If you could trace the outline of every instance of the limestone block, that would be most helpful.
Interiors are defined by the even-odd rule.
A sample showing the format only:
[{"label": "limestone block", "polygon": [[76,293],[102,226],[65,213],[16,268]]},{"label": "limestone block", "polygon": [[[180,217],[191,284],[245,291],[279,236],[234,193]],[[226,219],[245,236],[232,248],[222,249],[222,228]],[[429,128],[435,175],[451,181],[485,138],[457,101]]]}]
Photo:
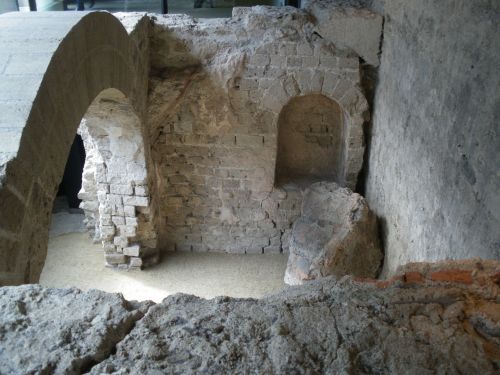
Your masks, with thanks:
[{"label": "limestone block", "polygon": [[126,263],[127,259],[125,255],[121,254],[106,254],[105,257],[106,262],[111,265],[123,264]]},{"label": "limestone block", "polygon": [[116,232],[116,230],[114,226],[101,225],[100,229],[101,235],[104,240],[111,240],[114,236]]},{"label": "limestone block", "polygon": [[236,136],[236,143],[238,146],[249,147],[259,147],[263,146],[264,142],[264,140],[262,136],[250,135],[244,135],[240,134]]},{"label": "limestone block", "polygon": [[137,257],[131,257],[129,261],[129,267],[134,268],[138,268],[142,267],[143,263],[143,261],[141,258]]},{"label": "limestone block", "polygon": [[126,237],[120,236],[116,236],[113,238],[113,242],[115,246],[118,246],[123,248],[128,246],[128,241]]},{"label": "limestone block", "polygon": [[97,211],[99,206],[98,202],[94,201],[82,201],[81,205],[80,203],[80,208],[87,211]]},{"label": "limestone block", "polygon": [[140,251],[140,245],[137,244],[123,248],[123,254],[128,256],[135,257],[139,257]]},{"label": "limestone block", "polygon": [[149,193],[148,190],[147,186],[135,186],[134,190],[134,194],[137,196],[148,196]]},{"label": "limestone block", "polygon": [[354,374],[422,374],[441,373],[498,374],[498,344],[499,278],[474,268],[475,277],[463,278],[463,270],[459,279],[447,277],[434,281],[437,270],[432,270],[430,276],[418,269],[391,280],[371,280],[363,281],[346,278],[341,281],[326,279],[286,289],[261,299],[218,297],[210,300],[184,294],[171,295],[160,303],[125,301],[121,295],[89,290],[43,288],[38,285],[0,288],[0,348],[0,374],[54,373],[59,374],[87,373],[92,374],[116,373],[123,369],[132,374],[176,373],[231,374],[256,373],[260,374],[327,373],[332,369]]},{"label": "limestone block", "polygon": [[138,221],[137,217],[127,217],[126,215],[125,220],[125,224],[128,226],[136,226],[138,225]]},{"label": "limestone block", "polygon": [[136,210],[135,206],[127,205],[125,205],[124,208],[124,215],[127,217],[132,218],[136,216]]},{"label": "limestone block", "polygon": [[132,195],[133,193],[133,189],[131,185],[125,185],[115,184],[111,184],[110,187],[110,192],[111,194],[128,195]]},{"label": "limestone block", "polygon": [[84,292],[77,289],[47,289],[37,285],[26,285],[15,288],[9,287],[0,289],[0,310],[2,333],[0,340],[0,373],[5,374],[51,373],[64,374],[89,372],[90,364],[97,363],[110,355],[118,342],[131,330],[135,322],[143,316],[143,312],[138,310],[139,304],[134,307],[119,294],[109,294],[96,290]]},{"label": "limestone block", "polygon": [[368,63],[374,66],[378,66],[380,62],[378,57],[379,51],[380,41],[382,33],[382,16],[365,9],[339,5],[335,2],[328,2],[321,0],[305,0],[301,6],[311,13],[317,20],[317,32],[324,38],[341,48],[347,48],[354,51]]},{"label": "limestone block", "polygon": [[125,225],[125,217],[121,216],[112,216],[111,219],[112,223],[117,226],[124,225]]},{"label": "limestone block", "polygon": [[381,265],[382,257],[379,241],[376,217],[370,210],[364,198],[346,188],[340,188],[336,183],[320,182],[312,185],[305,191],[301,211],[301,215],[295,222],[292,229],[289,249],[290,253],[285,276],[285,283],[292,285],[300,284],[305,281],[332,275],[338,278],[348,274],[363,277],[375,277]]},{"label": "limestone block", "polygon": [[144,207],[148,206],[149,202],[149,201],[148,197],[130,196],[128,197],[123,197],[123,204],[126,206],[133,206]]},{"label": "limestone block", "polygon": [[135,237],[137,234],[137,226],[135,225],[126,225],[121,227],[121,233],[127,237]]}]

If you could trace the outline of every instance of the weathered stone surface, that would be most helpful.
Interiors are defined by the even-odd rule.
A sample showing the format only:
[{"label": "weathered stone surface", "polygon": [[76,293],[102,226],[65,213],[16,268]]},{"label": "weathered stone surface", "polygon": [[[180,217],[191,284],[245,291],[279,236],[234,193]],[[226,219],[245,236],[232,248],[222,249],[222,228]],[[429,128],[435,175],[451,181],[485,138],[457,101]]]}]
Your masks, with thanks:
[{"label": "weathered stone surface", "polygon": [[[328,278],[289,288],[260,300],[219,297],[209,301],[182,294],[169,297],[158,305],[127,303],[121,296],[96,291],[82,292],[76,290],[47,289],[32,285],[0,288],[0,372],[7,374],[48,372],[53,373],[207,373],[211,374],[242,373],[320,373],[439,374],[443,373],[496,374],[500,365],[500,263],[475,260],[467,264],[411,264],[404,272],[389,280],[354,279],[346,276],[340,280]],[[471,283],[463,283],[454,279],[433,281],[432,273],[449,273],[453,270],[471,273]]]},{"label": "weathered stone surface", "polygon": [[400,265],[410,262],[430,261],[476,257],[500,260],[500,179],[499,94],[500,28],[497,21],[500,17],[500,3],[483,0],[468,2],[454,0],[442,2],[424,1],[385,0],[376,2],[384,4],[383,11],[385,16],[383,50],[379,72],[379,82],[375,95],[371,145],[365,195],[375,213],[383,219],[382,235],[386,253],[384,268],[384,275],[393,274]]},{"label": "weathered stone surface", "polygon": [[[106,255],[107,265],[116,266],[122,264],[127,264],[132,267],[130,256],[138,257],[140,248],[145,246],[156,247],[156,234],[149,205],[147,171],[142,124],[128,99],[120,92],[114,89],[105,90],[93,101],[79,127],[78,132],[82,137],[86,150],[85,164],[82,180],[82,188],[79,194],[85,214],[87,227],[96,242],[102,242],[108,253],[113,246],[117,256]],[[129,246],[136,243],[133,249]],[[137,266],[136,259],[133,266]]]},{"label": "weathered stone surface", "polygon": [[95,290],[84,292],[74,289],[49,289],[36,285],[24,285],[26,286],[0,288],[0,374],[41,374],[46,373],[69,374],[79,374],[87,371],[95,364],[108,357],[115,346],[132,328],[135,321],[142,317],[149,303],[136,304],[128,303],[120,294],[110,294]]},{"label": "weathered stone surface", "polygon": [[[288,252],[289,231],[300,210],[301,192],[283,192],[276,162],[290,159],[286,169],[295,164],[300,173],[284,173],[310,182],[330,178],[354,189],[362,162],[364,148],[362,124],[368,108],[360,88],[359,57],[350,49],[337,47],[314,33],[315,22],[306,11],[293,8],[252,7],[236,9],[232,19],[203,21],[180,15],[156,16],[152,33],[152,69],[148,113],[153,144],[152,157],[158,167],[156,173],[158,193],[163,197],[159,203],[159,214],[163,223],[159,235],[159,243],[168,250],[187,251],[219,251],[243,253]],[[307,156],[300,166],[292,158],[303,143],[309,147],[303,154]],[[280,137],[290,132],[297,137]],[[307,125],[300,118],[307,118]]]},{"label": "weathered stone surface", "polygon": [[[9,246],[0,246],[0,285],[37,281],[43,266],[46,252],[52,203],[62,176],[71,144],[83,115],[95,97],[105,89],[112,87],[121,91],[129,100],[140,118],[145,111],[149,66],[149,20],[144,15],[130,15],[125,29],[117,18],[106,12],[59,12],[21,13],[0,14],[1,35],[0,40],[0,100],[1,114],[0,129],[8,135],[11,147],[15,145],[15,134],[22,130],[22,136],[16,151],[0,150],[0,241],[9,241]],[[115,235],[106,228],[108,237]]]},{"label": "weathered stone surface", "polygon": [[[430,284],[417,288],[401,282],[384,289],[368,283],[358,283],[348,279],[338,282],[328,279],[320,282],[311,282],[306,286],[291,288],[283,293],[260,300],[241,300],[222,297],[209,301],[186,295],[176,295],[153,307],[124,340],[118,344],[116,354],[92,369],[91,373],[116,373],[122,371],[133,373],[161,372],[178,373],[335,373],[426,374],[459,372],[493,374],[499,363],[498,352],[500,341],[498,308],[500,301],[494,297],[499,288],[488,290],[479,286],[467,287],[457,284]],[[480,336],[474,333],[476,329],[485,333]]]},{"label": "weathered stone surface", "polygon": [[291,285],[300,284],[304,281],[332,275],[339,277],[350,274],[362,277],[375,277],[381,265],[382,255],[378,237],[378,231],[376,218],[369,208],[363,197],[346,188],[342,188],[334,183],[320,182],[312,185],[305,190],[301,211],[301,215],[294,223],[291,234],[289,259],[285,275],[285,282]]},{"label": "weathered stone surface", "polygon": [[365,8],[367,1],[347,0],[338,1],[320,0],[304,0],[301,5],[308,11],[318,20],[317,25],[317,31],[323,37],[329,40],[339,47],[352,49],[368,63],[374,66],[378,66],[380,62],[379,57],[379,44],[382,34],[383,17]]},{"label": "weathered stone surface", "polygon": [[[50,216],[50,204],[64,168],[67,153],[76,129],[89,105],[105,89],[112,88],[121,91],[123,98],[98,97],[98,104],[116,109],[87,116],[86,122],[109,122],[104,132],[88,129],[91,158],[85,170],[83,196],[88,225],[109,252],[113,246],[119,255],[132,242],[150,248],[159,247],[168,250],[244,252],[253,253],[287,251],[290,227],[298,212],[298,194],[275,194],[275,168],[279,114],[288,101],[298,96],[321,95],[337,103],[343,115],[342,156],[338,155],[338,182],[354,188],[362,164],[364,148],[362,124],[369,108],[360,87],[359,57],[351,48],[337,46],[318,36],[314,29],[316,22],[307,11],[293,8],[259,7],[236,10],[234,18],[201,21],[182,15],[117,14],[116,18],[104,12],[73,14],[13,14],[0,16],[2,35],[0,43],[7,54],[0,54],[0,108],[4,109],[0,129],[5,136],[0,138],[0,195],[14,195],[6,210],[0,210],[0,236],[10,242],[9,247],[0,249],[0,284],[13,280],[36,281],[43,265],[47,242],[44,236]],[[318,120],[309,139],[321,138],[316,144],[329,142]],[[125,113],[133,114],[134,131],[122,120],[122,128],[113,122]],[[130,258],[115,256],[114,261],[130,262]],[[30,39],[25,41],[25,29],[30,29]],[[13,260],[14,265],[3,261],[5,257]]]}]

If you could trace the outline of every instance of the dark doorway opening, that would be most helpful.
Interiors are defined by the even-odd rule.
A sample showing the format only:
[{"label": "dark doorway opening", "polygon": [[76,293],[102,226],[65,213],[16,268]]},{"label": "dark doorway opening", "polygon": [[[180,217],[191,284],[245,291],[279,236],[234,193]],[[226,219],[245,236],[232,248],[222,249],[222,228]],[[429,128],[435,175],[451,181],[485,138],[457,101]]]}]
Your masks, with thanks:
[{"label": "dark doorway opening", "polygon": [[80,135],[77,134],[74,140],[69,154],[61,184],[60,184],[57,196],[65,196],[67,200],[69,208],[78,208],[81,202],[81,201],[78,197],[78,193],[82,186],[82,175],[85,162],[85,151],[83,141]]}]

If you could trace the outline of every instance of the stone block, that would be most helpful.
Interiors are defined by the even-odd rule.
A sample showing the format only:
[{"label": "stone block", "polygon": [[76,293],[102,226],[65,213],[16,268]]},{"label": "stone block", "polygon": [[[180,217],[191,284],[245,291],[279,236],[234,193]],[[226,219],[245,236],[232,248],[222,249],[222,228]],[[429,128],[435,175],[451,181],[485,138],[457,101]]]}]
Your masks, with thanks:
[{"label": "stone block", "polygon": [[286,62],[286,56],[276,55],[272,55],[271,57],[270,64],[274,66],[282,67],[285,66]]},{"label": "stone block", "polygon": [[127,196],[123,197],[123,204],[126,206],[130,206],[145,207],[149,205],[149,201],[148,197],[130,196]]},{"label": "stone block", "polygon": [[143,265],[143,261],[141,258],[137,257],[133,257],[129,259],[129,267],[132,268],[141,268]]},{"label": "stone block", "polygon": [[279,47],[279,55],[286,56],[293,56],[297,54],[297,44],[292,42],[284,42],[286,43],[282,43]]},{"label": "stone block", "polygon": [[271,245],[269,246],[264,247],[264,254],[280,254],[281,252],[281,246]]},{"label": "stone block", "polygon": [[314,52],[314,48],[309,44],[303,43],[299,43],[297,46],[297,55],[300,56],[313,56]]},{"label": "stone block", "polygon": [[125,224],[128,226],[137,226],[138,224],[138,218],[136,217],[125,217]]},{"label": "stone block", "polygon": [[122,216],[112,216],[111,220],[113,224],[115,224],[117,226],[121,225],[125,225],[125,218]]},{"label": "stone block", "polygon": [[288,56],[286,62],[286,66],[290,68],[298,68],[302,67],[302,58],[298,56]]},{"label": "stone block", "polygon": [[124,215],[128,218],[132,218],[136,217],[136,210],[135,206],[127,205],[125,205],[124,208]]},{"label": "stone block", "polygon": [[264,140],[262,136],[254,135],[249,135],[240,134],[236,135],[236,145],[242,147],[262,147],[264,143]]},{"label": "stone block", "polygon": [[243,78],[239,80],[239,88],[242,90],[250,90],[257,89],[259,86],[259,80],[256,78]]},{"label": "stone block", "polygon": [[116,230],[114,226],[102,225],[100,227],[100,231],[102,239],[105,240],[111,240],[114,236],[116,232]]},{"label": "stone block", "polygon": [[320,61],[319,57],[315,56],[306,56],[302,57],[302,67],[305,68],[316,68],[319,66],[320,62]]},{"label": "stone block", "polygon": [[127,258],[125,255],[121,254],[106,254],[105,257],[106,263],[113,265],[123,264],[127,263]]},{"label": "stone block", "polygon": [[129,238],[134,237],[137,235],[137,226],[135,225],[126,225],[121,227],[121,233],[127,237]]},{"label": "stone block", "polygon": [[335,183],[320,182],[312,185],[305,191],[301,211],[301,215],[295,222],[292,229],[289,247],[290,254],[285,275],[285,282],[292,285],[301,284],[305,281],[328,276],[334,276],[339,278],[348,274],[361,277],[376,277],[383,257],[379,242],[376,216],[370,211],[366,202],[361,196],[345,188],[341,188]]},{"label": "stone block", "polygon": [[263,54],[255,54],[251,56],[250,57],[248,61],[249,65],[261,66],[265,66],[269,64],[270,63],[270,59],[269,55]]},{"label": "stone block", "polygon": [[134,194],[137,196],[145,197],[149,195],[148,187],[143,185],[141,186],[135,186],[134,190]]},{"label": "stone block", "polygon": [[317,19],[318,31],[325,39],[343,49],[347,48],[354,51],[372,66],[379,66],[379,49],[382,32],[383,17],[364,8],[351,7],[347,5],[340,8],[335,2],[327,3],[323,1],[315,0],[308,0],[303,6]]},{"label": "stone block", "polygon": [[115,246],[118,246],[124,248],[128,246],[128,240],[125,236],[124,238],[124,234],[119,235],[121,236],[116,236],[113,238],[113,242]]},{"label": "stone block", "polygon": [[126,195],[132,195],[133,193],[133,189],[131,185],[110,184],[110,192],[111,194]]},{"label": "stone block", "polygon": [[123,254],[128,256],[135,257],[139,257],[140,253],[140,245],[137,244],[123,248]]}]

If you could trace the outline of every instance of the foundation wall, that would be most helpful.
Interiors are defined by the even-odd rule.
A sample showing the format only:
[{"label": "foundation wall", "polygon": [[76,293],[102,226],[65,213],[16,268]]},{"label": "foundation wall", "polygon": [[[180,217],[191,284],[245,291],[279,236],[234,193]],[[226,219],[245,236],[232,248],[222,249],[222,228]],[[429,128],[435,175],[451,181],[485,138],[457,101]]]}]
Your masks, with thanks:
[{"label": "foundation wall", "polygon": [[[270,253],[287,252],[290,227],[301,211],[302,190],[319,177],[311,170],[310,176],[303,176],[303,186],[277,187],[275,171],[278,152],[278,119],[284,107],[298,98],[316,101],[315,107],[326,101],[343,113],[336,116],[345,120],[345,129],[337,143],[342,152],[338,153],[339,169],[333,161],[330,166],[332,178],[343,185],[354,187],[362,164],[364,148],[362,125],[366,118],[368,107],[360,86],[359,57],[349,49],[338,49],[329,42],[315,36],[309,15],[305,11],[262,8],[238,8],[233,19],[191,24],[193,20],[179,15],[156,20],[152,36],[152,76],[150,80],[149,113],[148,123],[160,208],[159,243],[164,249],[182,251],[222,251],[236,253]],[[310,145],[317,146],[318,156],[322,153],[324,140],[333,141],[318,129],[319,136]],[[303,117],[312,116],[304,109]]]}]

